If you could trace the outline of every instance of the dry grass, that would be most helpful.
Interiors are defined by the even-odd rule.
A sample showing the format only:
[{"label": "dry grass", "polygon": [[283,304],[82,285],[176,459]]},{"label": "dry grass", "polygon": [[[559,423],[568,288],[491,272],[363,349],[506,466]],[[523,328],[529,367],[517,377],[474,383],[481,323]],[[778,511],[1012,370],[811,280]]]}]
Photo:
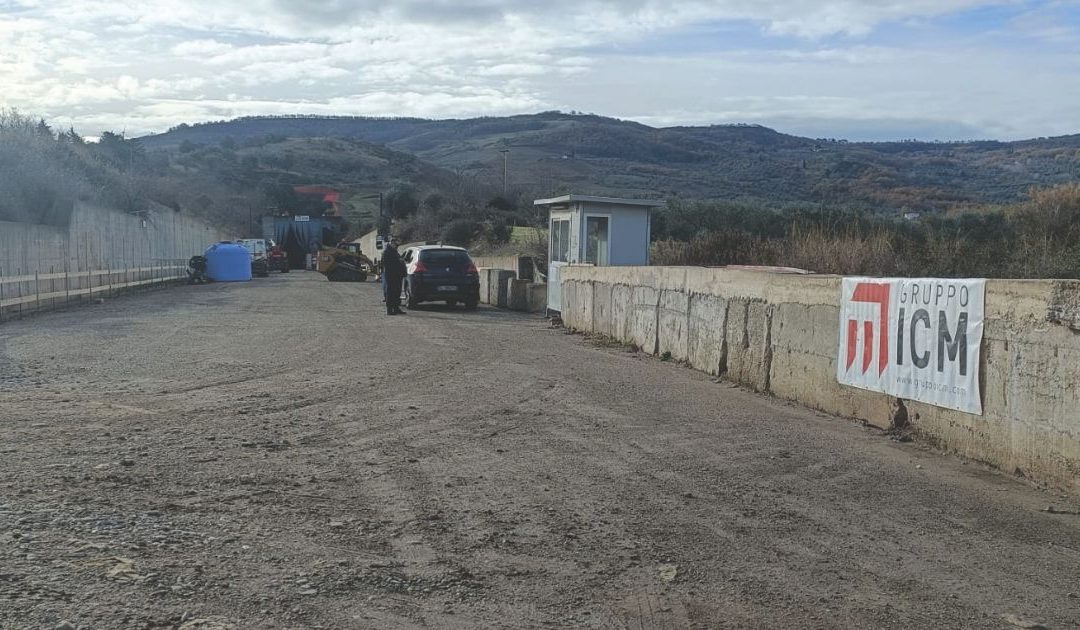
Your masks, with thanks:
[{"label": "dry grass", "polygon": [[666,240],[654,243],[651,252],[653,264],[715,266],[736,264],[792,266],[816,272],[848,275],[969,277],[1080,278],[1080,184],[1068,184],[1045,189],[1033,189],[1026,201],[1003,209],[984,209],[915,224],[883,220],[834,225],[803,225],[793,220],[782,237],[768,238],[737,230],[718,230],[683,241]]},{"label": "dry grass", "polygon": [[805,269],[820,273],[839,274],[868,274],[885,275],[898,273],[898,259],[889,234],[879,230],[865,237],[852,230],[839,234],[830,234],[820,227],[802,230],[796,228],[780,245],[781,252],[779,259],[783,265]]},{"label": "dry grass", "polygon": [[720,266],[732,264],[775,264],[777,250],[774,242],[761,237],[757,237],[741,231],[715,231],[687,241],[666,240],[653,243],[650,252],[650,259],[657,265],[689,265]]}]

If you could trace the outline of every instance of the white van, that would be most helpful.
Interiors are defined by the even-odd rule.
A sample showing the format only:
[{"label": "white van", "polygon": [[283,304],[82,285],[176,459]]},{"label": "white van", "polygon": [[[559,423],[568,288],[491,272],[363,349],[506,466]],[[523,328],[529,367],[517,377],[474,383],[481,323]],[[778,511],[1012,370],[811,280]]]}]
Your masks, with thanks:
[{"label": "white van", "polygon": [[267,277],[269,274],[269,263],[267,255],[269,247],[265,239],[237,239],[236,242],[244,246],[248,250],[251,260],[251,268],[253,276]]}]

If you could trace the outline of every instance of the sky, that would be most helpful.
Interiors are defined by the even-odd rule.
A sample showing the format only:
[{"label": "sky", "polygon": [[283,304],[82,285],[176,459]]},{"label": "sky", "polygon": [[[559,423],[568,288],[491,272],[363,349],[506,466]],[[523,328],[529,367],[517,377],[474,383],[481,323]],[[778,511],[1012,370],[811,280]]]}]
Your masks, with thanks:
[{"label": "sky", "polygon": [[94,137],[106,129],[135,136],[164,131],[173,125],[256,115],[309,114],[451,118],[510,115],[553,110],[589,112],[659,126],[753,123],[801,136],[873,140],[1009,140],[1080,133],[1080,0],[459,0],[0,0],[0,106],[47,119],[51,124]]}]

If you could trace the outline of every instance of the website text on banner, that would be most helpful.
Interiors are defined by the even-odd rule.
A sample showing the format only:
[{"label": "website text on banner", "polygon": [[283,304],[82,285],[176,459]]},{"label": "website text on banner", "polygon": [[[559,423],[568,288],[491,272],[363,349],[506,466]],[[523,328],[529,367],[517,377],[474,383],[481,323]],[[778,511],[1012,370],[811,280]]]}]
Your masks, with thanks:
[{"label": "website text on banner", "polygon": [[980,347],[983,329],[985,279],[953,279],[843,278],[842,286],[837,377],[840,383],[974,414],[982,414],[979,380]]}]

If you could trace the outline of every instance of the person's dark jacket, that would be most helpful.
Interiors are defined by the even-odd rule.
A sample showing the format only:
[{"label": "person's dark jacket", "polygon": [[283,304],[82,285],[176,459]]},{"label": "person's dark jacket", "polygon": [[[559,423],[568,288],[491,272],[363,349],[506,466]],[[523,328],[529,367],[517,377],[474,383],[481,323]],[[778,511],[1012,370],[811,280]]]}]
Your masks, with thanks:
[{"label": "person's dark jacket", "polygon": [[406,266],[402,260],[396,247],[388,245],[384,250],[381,259],[383,274],[389,279],[400,279],[405,277],[407,271]]}]

